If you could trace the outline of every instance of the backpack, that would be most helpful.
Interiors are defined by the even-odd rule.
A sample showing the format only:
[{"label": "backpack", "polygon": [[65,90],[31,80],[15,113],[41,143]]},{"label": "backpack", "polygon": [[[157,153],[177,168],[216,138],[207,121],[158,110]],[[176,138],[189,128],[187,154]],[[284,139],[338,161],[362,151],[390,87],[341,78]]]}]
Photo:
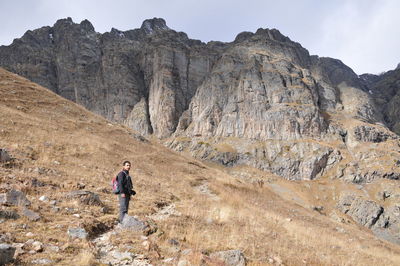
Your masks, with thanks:
[{"label": "backpack", "polygon": [[120,194],[120,192],[118,184],[118,175],[114,177],[113,177],[111,182],[112,190],[113,194]]}]

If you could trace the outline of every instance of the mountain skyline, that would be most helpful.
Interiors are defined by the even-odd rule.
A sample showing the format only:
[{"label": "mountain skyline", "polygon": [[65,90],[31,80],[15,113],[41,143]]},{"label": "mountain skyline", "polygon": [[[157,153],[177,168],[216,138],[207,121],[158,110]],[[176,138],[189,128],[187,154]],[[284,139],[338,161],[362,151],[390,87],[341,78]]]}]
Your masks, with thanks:
[{"label": "mountain skyline", "polygon": [[76,22],[86,19],[92,22],[97,32],[105,33],[113,27],[123,31],[140,27],[141,23],[146,19],[156,17],[161,17],[165,19],[170,27],[178,31],[186,32],[190,38],[197,39],[207,42],[211,40],[227,42],[233,41],[236,35],[243,31],[250,31],[254,32],[259,28],[275,28],[279,30],[285,35],[300,43],[312,54],[340,59],[358,74],[368,73],[377,74],[394,69],[400,61],[396,48],[400,43],[398,24],[399,18],[394,15],[400,4],[392,0],[363,2],[359,1],[333,1],[329,3],[320,3],[311,0],[293,3],[289,0],[278,4],[268,1],[254,1],[244,4],[234,1],[229,3],[222,1],[212,4],[207,1],[200,3],[193,1],[176,1],[166,4],[161,1],[153,1],[149,3],[140,3],[136,1],[118,1],[114,3],[85,1],[85,3],[60,1],[55,4],[50,1],[41,1],[33,3],[26,1],[13,2],[5,0],[0,3],[0,8],[8,11],[0,19],[3,26],[0,32],[0,45],[9,45],[13,39],[21,37],[25,31],[45,26],[52,26],[57,19],[70,17]]}]

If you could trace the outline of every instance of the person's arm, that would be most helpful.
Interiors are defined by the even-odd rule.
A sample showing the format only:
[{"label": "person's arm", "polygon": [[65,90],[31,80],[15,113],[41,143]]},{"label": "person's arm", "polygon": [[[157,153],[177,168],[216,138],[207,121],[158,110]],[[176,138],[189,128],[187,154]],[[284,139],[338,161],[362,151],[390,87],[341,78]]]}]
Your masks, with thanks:
[{"label": "person's arm", "polygon": [[124,181],[123,183],[124,180],[123,180],[125,176],[123,172],[121,171],[118,175],[118,185],[121,197],[125,197],[125,189],[123,185]]}]

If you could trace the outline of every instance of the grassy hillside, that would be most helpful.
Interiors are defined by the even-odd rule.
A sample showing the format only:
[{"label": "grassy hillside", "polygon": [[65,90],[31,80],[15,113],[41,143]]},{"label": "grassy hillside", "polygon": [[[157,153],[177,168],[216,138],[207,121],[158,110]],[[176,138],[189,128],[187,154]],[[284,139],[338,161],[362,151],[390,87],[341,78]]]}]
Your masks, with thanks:
[{"label": "grassy hillside", "polygon": [[[360,227],[344,216],[344,223],[333,220],[328,214],[334,210],[333,199],[341,190],[358,190],[354,185],[327,179],[299,182],[289,182],[267,173],[248,167],[227,168],[194,160],[187,156],[170,151],[155,140],[145,140],[126,127],[112,123],[57,95],[42,87],[0,68],[0,148],[5,148],[14,159],[10,164],[0,166],[0,194],[15,189],[25,192],[32,204],[29,208],[41,215],[41,220],[34,222],[22,217],[16,220],[6,219],[0,225],[0,234],[11,233],[12,242],[19,243],[32,239],[60,247],[59,251],[46,250],[33,254],[25,253],[18,257],[19,264],[29,264],[33,259],[49,258],[61,265],[95,265],[97,253],[90,240],[73,240],[68,238],[67,231],[69,227],[84,226],[93,237],[111,228],[114,224],[118,214],[116,195],[110,194],[109,180],[120,170],[122,161],[129,160],[133,163],[132,175],[137,193],[130,206],[130,213],[158,227],[157,231],[149,236],[150,248],[143,245],[141,235],[126,232],[125,236],[115,236],[110,239],[113,244],[121,247],[129,245],[132,250],[145,256],[155,265],[165,265],[164,259],[179,257],[182,250],[193,249],[192,255],[187,258],[192,265],[199,265],[203,254],[230,249],[241,249],[250,265],[282,264],[287,265],[400,265],[400,248],[393,244],[376,239],[368,229]],[[65,197],[67,193],[79,189],[90,191],[98,194],[105,206],[84,206]],[[57,201],[58,211],[48,202],[38,200],[43,195]],[[321,202],[325,205],[323,210],[316,211],[312,208]],[[20,207],[3,207],[3,209],[21,211]],[[161,212],[166,207],[170,208],[167,213]],[[171,245],[172,239],[179,244]]]}]

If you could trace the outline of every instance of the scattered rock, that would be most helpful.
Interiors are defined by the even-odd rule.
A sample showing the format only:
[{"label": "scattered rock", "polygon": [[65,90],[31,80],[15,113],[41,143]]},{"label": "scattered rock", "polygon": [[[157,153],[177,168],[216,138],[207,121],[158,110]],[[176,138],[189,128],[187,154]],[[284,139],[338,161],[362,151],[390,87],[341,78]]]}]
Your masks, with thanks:
[{"label": "scattered rock", "polygon": [[378,143],[383,142],[389,139],[398,139],[399,137],[395,134],[386,129],[387,130],[380,130],[379,128],[370,126],[366,126],[362,125],[364,126],[359,126],[355,128],[354,133],[356,140],[366,142],[371,142]]},{"label": "scattered rock", "polygon": [[7,151],[7,150],[4,149],[0,149],[0,163],[6,163],[11,161],[11,158]]},{"label": "scattered rock", "polygon": [[30,185],[33,187],[43,187],[47,185],[45,183],[38,180],[38,179],[35,178],[31,180]]},{"label": "scattered rock", "polygon": [[0,234],[0,243],[8,242],[12,242],[14,239],[10,232],[6,232],[8,233]]},{"label": "scattered rock", "polygon": [[104,206],[104,205],[101,201],[99,195],[89,191],[84,191],[78,190],[80,191],[75,191],[69,192],[66,196],[67,199],[76,199],[81,203],[87,205]]},{"label": "scattered rock", "polygon": [[43,245],[42,243],[38,241],[34,241],[32,244],[32,250],[34,250],[36,252],[42,252],[43,250]]},{"label": "scattered rock", "polygon": [[86,185],[86,184],[81,183],[77,183],[76,188],[81,190],[84,189],[85,189]]},{"label": "scattered rock", "polygon": [[42,196],[38,199],[41,201],[48,201],[48,197],[47,197],[43,195],[44,196]]},{"label": "scattered rock", "polygon": [[0,218],[9,219],[14,219],[14,220],[19,218],[20,217],[16,211],[10,210],[0,210]]},{"label": "scattered rock", "polygon": [[324,207],[322,206],[312,206],[312,210],[319,212],[317,213],[323,214]]},{"label": "scattered rock", "polygon": [[240,250],[230,250],[226,251],[223,251],[217,252],[210,254],[210,258],[220,260],[226,264],[223,265],[232,266],[245,266],[246,262],[245,258],[243,254]]},{"label": "scattered rock", "polygon": [[24,208],[22,212],[22,214],[30,220],[33,221],[37,221],[42,217],[39,214],[26,208]]},{"label": "scattered rock", "polygon": [[141,221],[133,216],[125,215],[121,225],[122,228],[129,229],[135,231],[144,231],[149,228],[149,225],[145,222]]},{"label": "scattered rock", "polygon": [[49,259],[34,259],[36,260],[32,260],[31,263],[34,264],[38,264],[47,265],[52,264],[55,262]]},{"label": "scattered rock", "polygon": [[18,256],[26,253],[24,249],[23,249],[25,245],[24,243],[13,243],[12,245],[15,249],[16,247],[15,255],[14,253],[14,258],[17,258]]},{"label": "scattered rock", "polygon": [[0,244],[0,265],[4,265],[8,263],[12,262],[16,248],[13,247],[13,246],[6,244]]},{"label": "scattered rock", "polygon": [[45,247],[46,251],[48,251],[59,252],[60,250],[60,248],[58,246],[54,245],[48,245]]},{"label": "scattered rock", "polygon": [[6,205],[23,206],[29,206],[31,203],[26,197],[23,192],[16,190],[12,190],[10,191],[5,193],[1,193],[0,196],[0,204]]},{"label": "scattered rock", "polygon": [[179,260],[179,261],[177,265],[178,266],[189,266],[190,264],[189,263],[186,259],[183,259]]},{"label": "scattered rock", "polygon": [[35,235],[31,232],[29,232],[24,236],[28,237],[32,237]]},{"label": "scattered rock", "polygon": [[88,234],[84,228],[69,228],[67,232],[70,237],[73,238],[86,239],[88,236]]}]

